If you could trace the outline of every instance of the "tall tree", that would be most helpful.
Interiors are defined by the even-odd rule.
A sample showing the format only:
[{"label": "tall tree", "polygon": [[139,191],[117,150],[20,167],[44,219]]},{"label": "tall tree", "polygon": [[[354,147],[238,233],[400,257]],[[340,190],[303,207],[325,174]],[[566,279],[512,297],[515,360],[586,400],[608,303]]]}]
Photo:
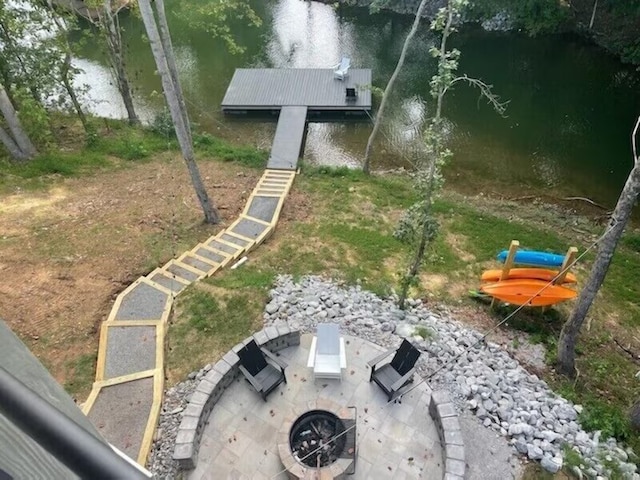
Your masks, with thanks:
[{"label": "tall tree", "polygon": [[[138,0],[139,7],[156,65],[161,78],[165,98],[167,102],[183,157],[189,171],[192,183],[204,214],[206,223],[218,223],[220,219],[217,210],[213,207],[205,188],[196,163],[190,127],[188,125],[188,115],[178,93],[180,89],[179,81],[170,72],[169,63],[175,64],[168,29],[164,33],[162,28],[158,29],[157,21],[149,0]],[[156,0],[155,4],[158,10],[164,12],[164,5],[163,0]]]},{"label": "tall tree", "polygon": [[424,149],[417,162],[414,177],[414,188],[418,191],[419,201],[409,208],[401,220],[394,236],[411,245],[414,249],[407,269],[401,279],[401,290],[398,303],[400,308],[404,308],[409,288],[414,283],[422,263],[428,243],[437,235],[438,225],[432,211],[433,198],[437,190],[443,183],[441,168],[452,154],[446,145],[446,137],[443,114],[443,103],[447,92],[458,82],[463,82],[479,89],[480,93],[499,114],[503,114],[507,105],[491,92],[491,86],[479,80],[465,76],[456,77],[460,53],[458,49],[447,50],[447,43],[450,36],[455,30],[454,25],[459,19],[462,9],[468,6],[468,0],[448,0],[446,6],[439,10],[431,25],[432,29],[441,33],[440,47],[431,47],[430,54],[438,60],[438,70],[430,82],[432,96],[436,102],[435,113],[426,129],[424,137]]},{"label": "tall tree", "polygon": [[0,140],[9,152],[12,157],[17,160],[28,160],[34,157],[38,152],[23,128],[13,105],[2,84],[0,84],[0,112],[10,132],[7,132],[0,124]]},{"label": "tall tree", "polygon": [[110,68],[127,113],[129,123],[136,126],[140,121],[134,106],[132,91],[128,75],[125,66],[125,46],[122,37],[122,32],[119,20],[119,13],[128,5],[127,2],[118,2],[115,6],[112,0],[94,0],[88,4],[94,7],[97,14],[95,18],[91,20],[98,29],[103,37],[105,44]]},{"label": "tall tree", "polygon": [[561,373],[571,377],[575,376],[575,355],[576,343],[582,326],[590,308],[606,276],[618,243],[631,216],[633,209],[640,194],[640,158],[638,154],[636,142],[640,125],[640,116],[632,131],[631,138],[634,166],[629,174],[624,187],[620,195],[607,228],[601,238],[598,247],[598,251],[587,281],[580,293],[576,304],[569,318],[562,328],[558,344],[558,369]]},{"label": "tall tree", "polygon": [[429,0],[421,0],[416,12],[412,27],[405,39],[401,53],[394,71],[385,88],[377,114],[374,123],[372,131],[368,139],[363,162],[363,171],[368,174],[370,173],[370,158],[374,142],[377,136],[381,124],[384,117],[384,114],[389,97],[398,76],[403,66],[409,46],[418,29],[423,12]]},{"label": "tall tree", "polygon": [[47,0],[51,20],[57,29],[56,35],[58,47],[61,55],[62,61],[58,68],[52,73],[57,79],[67,94],[71,103],[73,109],[81,122],[86,134],[90,134],[91,130],[75,89],[73,82],[73,77],[78,71],[72,64],[72,47],[68,38],[68,25],[78,20],[75,16],[71,16],[61,17],[59,13],[54,6],[52,0]]}]

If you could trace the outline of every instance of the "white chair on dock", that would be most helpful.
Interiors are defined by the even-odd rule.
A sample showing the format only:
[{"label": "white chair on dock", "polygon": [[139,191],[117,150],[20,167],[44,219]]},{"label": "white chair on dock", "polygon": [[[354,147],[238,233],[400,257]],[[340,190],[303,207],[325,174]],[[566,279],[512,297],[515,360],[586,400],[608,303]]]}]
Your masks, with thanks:
[{"label": "white chair on dock", "polygon": [[347,77],[350,66],[350,57],[342,57],[341,62],[334,67],[334,79],[344,80]]},{"label": "white chair on dock", "polygon": [[307,364],[308,368],[313,368],[314,379],[321,378],[337,379],[342,380],[342,369],[346,369],[346,353],[344,340],[340,335],[339,328],[337,324],[326,323],[317,325],[317,335],[313,337]]}]

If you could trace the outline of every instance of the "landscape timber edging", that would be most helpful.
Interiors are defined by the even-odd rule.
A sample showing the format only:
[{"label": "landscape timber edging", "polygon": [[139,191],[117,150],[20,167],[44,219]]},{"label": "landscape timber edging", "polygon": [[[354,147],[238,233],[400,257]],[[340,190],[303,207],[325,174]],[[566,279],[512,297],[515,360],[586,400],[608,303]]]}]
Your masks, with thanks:
[{"label": "landscape timber edging", "polygon": [[429,407],[429,413],[436,424],[441,443],[444,468],[443,480],[464,480],[466,477],[467,469],[465,455],[464,443],[456,410],[447,392],[441,390],[432,392]]},{"label": "landscape timber edging", "polygon": [[177,432],[173,458],[177,463],[180,470],[190,470],[195,468],[200,444],[203,431],[212,410],[226,389],[240,373],[238,366],[239,360],[237,352],[253,339],[259,346],[267,348],[270,352],[276,352],[285,348],[300,344],[300,331],[291,329],[285,324],[275,326],[271,326],[257,332],[236,345],[220,359],[200,381],[188,404],[183,413],[183,417]]}]

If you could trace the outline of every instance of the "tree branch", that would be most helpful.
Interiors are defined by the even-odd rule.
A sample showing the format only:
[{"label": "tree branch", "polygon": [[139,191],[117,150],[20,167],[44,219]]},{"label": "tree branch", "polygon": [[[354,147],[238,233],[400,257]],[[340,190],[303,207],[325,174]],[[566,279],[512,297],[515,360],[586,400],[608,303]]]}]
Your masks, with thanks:
[{"label": "tree branch", "polygon": [[577,197],[573,196],[575,197],[566,197],[562,198],[562,200],[569,201],[583,201],[589,203],[594,206],[606,211],[610,210],[606,207],[602,205],[597,203],[590,199],[585,197]]},{"label": "tree branch", "polygon": [[510,101],[501,101],[499,96],[492,92],[493,85],[487,84],[481,80],[464,75],[460,77],[456,77],[445,90],[445,92],[457,82],[462,81],[466,82],[471,86],[479,89],[481,98],[486,98],[489,103],[500,116],[505,117],[506,108]]},{"label": "tree branch", "polygon": [[626,353],[636,362],[640,364],[640,354],[637,354],[630,350],[632,349],[623,346],[618,340],[614,338],[615,343]]},{"label": "tree branch", "polygon": [[640,161],[640,157],[638,157],[636,143],[636,138],[638,130],[640,126],[640,116],[639,116],[636,123],[632,133],[632,147],[634,160],[634,164],[636,164],[637,165]]}]

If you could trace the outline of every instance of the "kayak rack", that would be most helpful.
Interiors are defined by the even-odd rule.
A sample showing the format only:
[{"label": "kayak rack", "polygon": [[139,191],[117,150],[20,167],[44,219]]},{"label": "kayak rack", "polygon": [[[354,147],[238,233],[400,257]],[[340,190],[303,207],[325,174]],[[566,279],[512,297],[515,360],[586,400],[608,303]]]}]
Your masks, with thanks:
[{"label": "kayak rack", "polygon": [[[529,257],[521,262],[518,261],[520,244],[518,240],[512,240],[506,254],[499,279],[498,281],[504,281],[509,279],[510,272],[517,263],[525,263],[528,265],[542,267],[549,267],[554,266],[559,267],[559,272],[552,282],[553,285],[563,285],[577,255],[578,249],[573,246],[569,247],[560,265],[557,260],[558,255],[535,251],[520,251],[520,257]],[[493,296],[490,307],[494,307],[497,298]],[[505,252],[500,252],[499,259],[503,256]]]}]

